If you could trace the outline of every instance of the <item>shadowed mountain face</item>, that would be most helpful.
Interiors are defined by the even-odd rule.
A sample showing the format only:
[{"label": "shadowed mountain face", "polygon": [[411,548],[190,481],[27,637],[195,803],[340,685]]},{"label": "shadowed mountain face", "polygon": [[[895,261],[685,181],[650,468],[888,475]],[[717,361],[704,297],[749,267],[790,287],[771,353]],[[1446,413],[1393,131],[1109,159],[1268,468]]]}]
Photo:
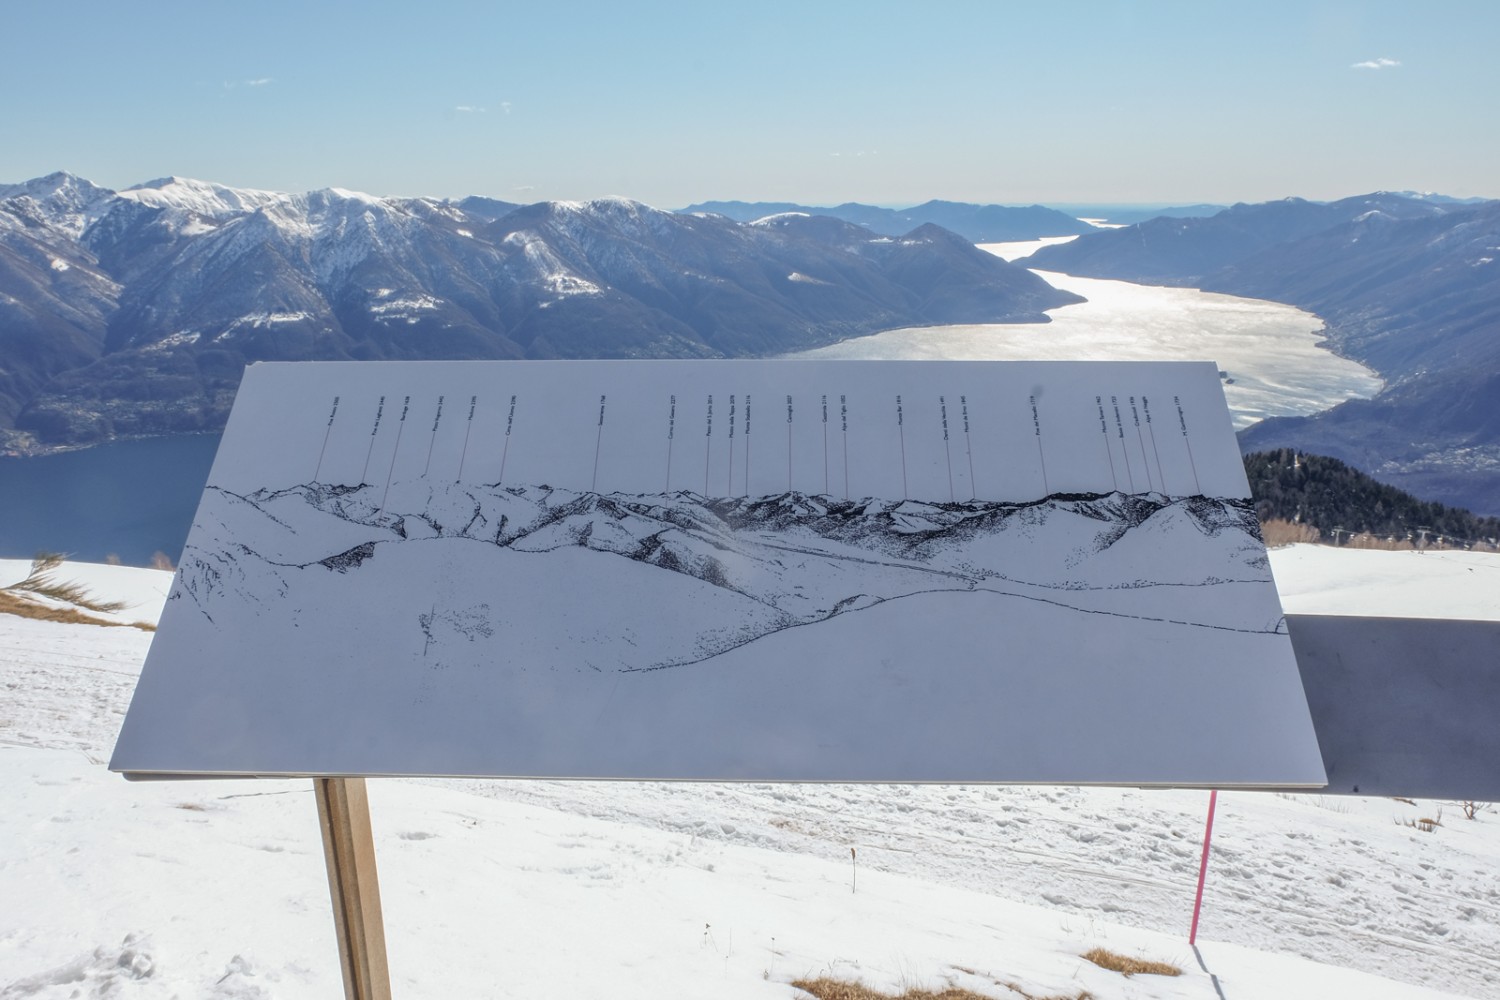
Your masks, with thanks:
[{"label": "shadowed mountain face", "polygon": [[1079,300],[939,229],[925,226],[895,240],[859,230],[824,233],[814,227],[741,225],[726,219],[677,215],[620,199],[517,207],[489,199],[385,199],[334,189],[298,195],[241,190],[173,177],[115,193],[64,173],[0,189],[0,443],[22,450],[93,442],[114,436],[203,430],[221,427],[245,363],[263,360],[342,359],[482,359],[584,357],[739,357],[796,351],[891,327],[958,322],[1045,322],[1045,310]]},{"label": "shadowed mountain face", "polygon": [[891,209],[857,203],[847,203],[831,207],[813,207],[790,203],[719,201],[700,203],[681,209],[683,213],[712,213],[743,222],[751,222],[775,215],[794,214],[832,218],[854,224],[876,234],[900,236],[922,225],[935,224],[957,234],[972,243],[1030,240],[1050,236],[1076,235],[1095,231],[1094,227],[1066,213],[1039,205],[1021,206],[982,205],[934,200],[908,209]]},{"label": "shadowed mountain face", "polygon": [[1297,200],[1236,207],[1203,219],[1159,219],[1042,249],[1027,261],[1035,267],[1091,276],[1198,286],[1207,290],[1290,303],[1324,318],[1330,347],[1379,371],[1389,386],[1374,399],[1349,402],[1314,417],[1272,419],[1245,430],[1240,437],[1245,450],[1292,448],[1336,457],[1416,495],[1487,514],[1500,513],[1500,337],[1500,202],[1470,204],[1378,193],[1322,205]]},{"label": "shadowed mountain face", "polygon": [[[1030,502],[847,500],[795,492],[761,497],[709,498],[690,492],[644,495],[581,492],[540,486],[480,486],[413,481],[384,487],[312,484],[240,495],[209,489],[173,594],[213,621],[307,589],[340,592],[344,601],[389,586],[388,575],[416,559],[442,562],[445,587],[460,596],[438,598],[420,627],[431,641],[445,605],[492,629],[516,629],[559,611],[543,606],[555,596],[511,596],[503,610],[487,597],[499,576],[518,572],[545,594],[554,568],[589,614],[617,605],[630,621],[613,632],[639,638],[580,653],[595,669],[650,670],[700,661],[782,629],[812,624],[918,594],[982,592],[1095,614],[1167,621],[1208,629],[1274,633],[1281,625],[1275,603],[1210,600],[1208,592],[1219,586],[1265,588],[1271,578],[1249,501],[1118,493],[1053,496]],[[677,603],[655,609],[656,601],[620,601],[624,593],[673,594]],[[674,625],[686,607],[706,614]],[[1160,560],[1162,545],[1174,549],[1173,560]]]}]

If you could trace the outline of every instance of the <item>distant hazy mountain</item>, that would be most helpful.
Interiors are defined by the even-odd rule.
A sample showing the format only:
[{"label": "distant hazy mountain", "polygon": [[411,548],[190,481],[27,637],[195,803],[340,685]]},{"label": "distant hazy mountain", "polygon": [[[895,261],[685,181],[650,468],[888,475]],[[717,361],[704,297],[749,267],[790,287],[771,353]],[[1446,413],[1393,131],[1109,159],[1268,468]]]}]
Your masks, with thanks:
[{"label": "distant hazy mountain", "polygon": [[1376,212],[1391,218],[1418,218],[1447,213],[1452,207],[1391,194],[1376,193],[1323,204],[1296,198],[1257,204],[1239,204],[1209,217],[1189,218],[1156,217],[1122,229],[1096,230],[1069,243],[1041,248],[1027,260],[1031,267],[1093,277],[1112,278],[1145,283],[1196,286],[1203,276],[1246,259],[1258,253]]},{"label": "distant hazy mountain", "polygon": [[685,214],[712,213],[743,222],[750,222],[773,215],[791,213],[831,217],[865,227],[878,234],[899,236],[920,225],[935,224],[958,234],[973,243],[1029,240],[1049,236],[1076,235],[1094,231],[1094,227],[1062,212],[1039,205],[1016,207],[959,203],[934,200],[911,208],[898,210],[854,203],[847,203],[831,207],[814,207],[790,203],[719,201],[699,203],[680,210]]},{"label": "distant hazy mountain", "polygon": [[837,222],[833,229],[795,223],[743,225],[725,218],[673,214],[621,199],[514,206],[482,197],[454,201],[380,198],[334,188],[292,196],[169,177],[116,193],[64,173],[0,188],[0,443],[19,450],[92,442],[113,436],[211,429],[222,425],[244,364],[259,360],[346,359],[750,356],[790,352],[892,327],[955,322],[1045,322],[1045,310],[1080,300],[934,226],[913,226],[896,240]]},{"label": "distant hazy mountain", "polygon": [[1353,401],[1314,417],[1270,419],[1241,433],[1245,449],[1295,448],[1336,457],[1417,495],[1487,514],[1500,513],[1500,260],[1500,202],[1462,203],[1441,197],[1378,193],[1322,204],[1293,200],[1235,207],[1207,219],[1158,219],[1037,251],[1027,263],[1044,270],[1196,287],[1295,304],[1325,319],[1331,348],[1375,368],[1389,384],[1373,401]]},{"label": "distant hazy mountain", "polygon": [[1209,217],[1225,210],[1228,206],[1221,204],[1209,204],[1202,203],[1180,206],[1143,207],[1136,205],[1064,205],[1052,206],[1082,219],[1094,219],[1117,225],[1130,225],[1160,217],[1181,218]]}]

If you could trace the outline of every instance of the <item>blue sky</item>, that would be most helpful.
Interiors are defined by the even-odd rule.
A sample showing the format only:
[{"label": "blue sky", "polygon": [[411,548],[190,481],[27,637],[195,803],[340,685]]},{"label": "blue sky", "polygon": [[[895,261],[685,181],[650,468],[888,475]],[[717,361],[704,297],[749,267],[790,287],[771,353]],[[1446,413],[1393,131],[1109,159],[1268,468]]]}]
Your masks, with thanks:
[{"label": "blue sky", "polygon": [[1493,80],[1500,2],[1216,2],[642,3],[381,3],[78,2],[63,7],[31,0],[4,8],[5,56],[0,61],[0,183],[66,169],[115,188],[173,173],[239,186],[301,191],[332,185],[389,195],[487,195],[515,202],[621,194],[668,208],[710,198],[911,204],[931,198],[1003,203],[1256,201],[1292,195],[1327,199],[1384,188],[1500,197],[1500,89]]}]

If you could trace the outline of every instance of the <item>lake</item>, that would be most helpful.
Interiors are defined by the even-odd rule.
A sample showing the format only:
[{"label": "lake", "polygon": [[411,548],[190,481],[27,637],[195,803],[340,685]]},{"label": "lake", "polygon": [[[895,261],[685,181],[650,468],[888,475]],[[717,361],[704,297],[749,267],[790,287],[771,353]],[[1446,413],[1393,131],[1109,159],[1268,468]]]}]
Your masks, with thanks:
[{"label": "lake", "polygon": [[[1214,360],[1226,374],[1225,392],[1237,430],[1268,416],[1310,414],[1378,391],[1382,384],[1374,373],[1321,347],[1321,319],[1284,304],[1178,288],[1157,287],[1040,272],[1050,283],[1086,296],[1089,302],[1053,310],[1049,324],[951,326],[892,330],[795,356],[808,358],[921,359]],[[218,437],[198,435],[111,443],[86,450],[35,458],[0,458],[0,557],[29,557],[39,550],[60,551],[87,562],[115,556],[128,565],[148,565],[157,551],[177,561],[211,464]],[[1019,244],[990,244],[983,248],[1011,260],[1022,257],[1048,240]]]},{"label": "lake", "polygon": [[182,436],[113,442],[88,449],[32,458],[0,458],[0,557],[29,558],[40,550],[62,552],[82,561],[103,562],[113,556],[128,565],[150,565],[156,552],[163,553],[176,564],[219,442],[216,434]]},{"label": "lake", "polygon": [[[1115,280],[1081,278],[1054,272],[1036,271],[1052,285],[1085,296],[1089,301],[1049,311],[1047,324],[975,324],[891,330],[792,355],[796,358],[892,360],[1209,360],[1225,373],[1225,395],[1237,431],[1267,417],[1313,415],[1352,398],[1370,398],[1383,384],[1374,372],[1323,347],[1322,319],[1289,305],[1178,287],[1150,286]],[[1042,245],[1067,241],[1072,237],[1004,244],[981,244],[981,248],[1014,262]]]}]

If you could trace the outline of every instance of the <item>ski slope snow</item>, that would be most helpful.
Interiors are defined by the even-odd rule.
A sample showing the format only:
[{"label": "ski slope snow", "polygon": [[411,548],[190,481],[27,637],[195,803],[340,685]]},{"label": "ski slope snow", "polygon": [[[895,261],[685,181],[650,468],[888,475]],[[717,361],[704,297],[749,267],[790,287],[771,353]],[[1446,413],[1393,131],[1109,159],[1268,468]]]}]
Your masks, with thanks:
[{"label": "ski slope snow", "polygon": [[[371,780],[370,786],[394,993],[399,996],[797,997],[790,980],[821,975],[855,978],[887,991],[955,984],[1001,999],[1030,994],[1105,998],[1500,997],[1500,813],[1465,820],[1457,804],[1246,792],[1221,794],[1199,942],[1202,964],[1186,943],[1206,793],[1027,786],[794,785]],[[128,783],[103,769],[151,635],[135,628],[60,624],[0,615],[0,999],[91,997],[313,998],[339,995],[338,962],[311,787],[303,780]],[[1343,613],[1355,606],[1439,615],[1500,606],[1500,557],[1452,553],[1371,553],[1297,546],[1271,554],[1288,611]],[[134,604],[121,618],[151,620],[171,579],[159,571],[66,564],[59,575]],[[1078,957],[1094,945],[1179,965],[1182,977],[1118,976]],[[27,563],[0,560],[0,587],[26,575]],[[1417,818],[1438,818],[1432,833],[1415,827]]]}]

